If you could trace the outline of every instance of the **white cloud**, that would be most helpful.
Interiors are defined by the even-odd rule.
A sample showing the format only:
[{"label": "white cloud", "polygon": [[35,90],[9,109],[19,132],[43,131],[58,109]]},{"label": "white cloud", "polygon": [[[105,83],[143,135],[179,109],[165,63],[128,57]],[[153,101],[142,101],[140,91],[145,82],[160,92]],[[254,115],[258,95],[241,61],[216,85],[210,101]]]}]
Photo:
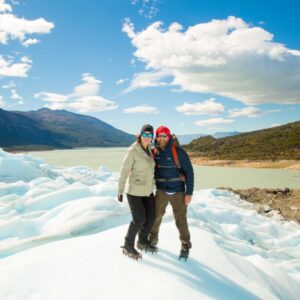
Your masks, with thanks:
[{"label": "white cloud", "polygon": [[240,117],[244,116],[249,117],[258,117],[264,114],[263,110],[260,109],[255,107],[244,107],[246,108],[238,109],[233,109],[229,110],[229,116],[232,117]]},{"label": "white cloud", "polygon": [[186,115],[203,115],[208,114],[213,115],[217,115],[224,112],[224,105],[221,103],[217,103],[213,97],[202,102],[194,103],[188,103],[186,101],[183,105],[179,106],[176,107],[176,110]]},{"label": "white cloud", "polygon": [[[145,64],[146,72],[135,76],[128,90],[145,87],[142,81],[138,82],[139,77],[145,78],[147,73],[158,74],[165,74],[165,77],[172,77],[172,84],[177,86],[186,91],[204,93],[211,93],[234,99],[249,105],[264,103],[300,103],[300,51],[291,49],[280,43],[273,41],[273,34],[258,26],[253,26],[238,18],[231,16],[223,20],[213,20],[209,22],[197,24],[184,30],[180,24],[174,23],[166,29],[162,28],[162,22],[156,22],[140,32],[136,32],[133,24],[127,19],[123,26],[123,30],[131,40],[133,45],[136,49],[134,53],[135,58]],[[152,76],[155,84],[151,85],[151,77],[145,86],[158,86],[163,77],[158,79]]]},{"label": "white cloud", "polygon": [[145,105],[147,104],[142,104],[144,105],[128,108],[124,109],[124,111],[122,111],[126,114],[135,113],[147,113],[145,114],[154,113],[159,113],[158,109],[156,107]]},{"label": "white cloud", "polygon": [[4,89],[10,89],[16,87],[16,83],[15,82],[11,80],[11,81],[6,84],[3,84],[2,87]]},{"label": "white cloud", "polygon": [[[0,0],[0,44],[6,45],[11,40],[17,40],[21,42],[21,44],[27,47],[30,45],[35,44],[39,42],[36,38],[31,38],[27,39],[27,35],[36,34],[42,34],[49,33],[54,26],[54,23],[49,22],[42,18],[32,20],[28,20],[24,18],[20,18],[16,16],[12,13],[12,6],[8,4],[3,0]],[[13,57],[5,58],[0,54],[0,77],[27,77],[28,70],[31,68],[32,62],[29,58],[25,56],[21,58],[19,62]],[[11,1],[13,5],[18,5],[18,1]]]},{"label": "white cloud", "polygon": [[116,84],[119,85],[124,83],[130,79],[127,78],[123,78],[125,79],[120,79],[116,81]]},{"label": "white cloud", "polygon": [[172,92],[177,93],[182,93],[185,91],[180,88],[173,88],[169,90]]},{"label": "white cloud", "polygon": [[134,75],[134,78],[128,88],[123,91],[126,93],[138,88],[156,87],[161,86],[166,86],[170,85],[170,83],[161,81],[161,79],[162,79],[168,75],[166,72],[141,72],[143,73],[138,73]]},{"label": "white cloud", "polygon": [[270,127],[275,127],[283,125],[279,123],[274,123],[273,125],[272,123]]},{"label": "white cloud", "polygon": [[20,96],[15,89],[11,89],[11,99],[19,101],[19,103],[23,103],[23,97]]},{"label": "white cloud", "polygon": [[82,74],[82,79],[83,83],[74,87],[73,91],[69,94],[66,95],[49,92],[40,92],[35,94],[34,97],[51,103],[44,106],[52,109],[67,109],[76,110],[83,113],[112,110],[118,108],[115,102],[112,101],[98,95],[100,88],[101,81],[96,79],[95,77],[88,73]]},{"label": "white cloud", "polygon": [[12,39],[12,41],[16,39],[23,42],[28,34],[42,34],[49,33],[54,26],[54,24],[45,20],[44,18],[40,18],[33,20],[28,20],[23,18],[19,18],[12,14],[8,13],[2,13],[0,16],[0,44],[7,44],[8,40]]},{"label": "white cloud", "polygon": [[63,95],[54,93],[46,92],[39,92],[34,95],[34,98],[39,98],[45,101],[54,102],[54,103],[65,102],[68,100],[68,96]]},{"label": "white cloud", "polygon": [[224,124],[228,124],[233,122],[235,121],[231,119],[217,118],[210,118],[212,119],[201,120],[194,122],[195,125],[200,126],[215,125]]},{"label": "white cloud", "polygon": [[83,73],[82,75],[82,79],[83,83],[75,87],[72,94],[69,96],[74,97],[95,96],[98,94],[100,87],[101,81],[96,79],[95,77],[88,73]]},{"label": "white cloud", "polygon": [[23,46],[27,47],[31,45],[39,43],[39,40],[34,38],[35,39],[29,38],[31,39],[28,39],[23,42],[22,43]]},{"label": "white cloud", "polygon": [[269,113],[276,113],[282,111],[279,109],[271,109],[266,111]]},{"label": "white cloud", "polygon": [[7,11],[11,12],[12,10],[12,9],[11,5],[10,5],[6,3],[5,4],[5,0],[0,0],[0,12],[4,12]]},{"label": "white cloud", "polygon": [[14,62],[10,59],[11,60],[5,60],[3,56],[0,55],[0,76],[7,77],[27,77],[27,73],[31,67],[32,63],[33,62],[26,57],[22,57],[19,62]]}]

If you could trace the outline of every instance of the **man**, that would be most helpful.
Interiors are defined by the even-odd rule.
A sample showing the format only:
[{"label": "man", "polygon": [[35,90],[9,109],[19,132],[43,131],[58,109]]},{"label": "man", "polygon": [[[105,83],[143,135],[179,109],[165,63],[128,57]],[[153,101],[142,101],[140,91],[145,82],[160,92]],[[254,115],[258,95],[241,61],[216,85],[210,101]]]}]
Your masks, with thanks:
[{"label": "man", "polygon": [[181,244],[180,258],[188,259],[189,251],[192,245],[190,239],[190,234],[187,222],[187,206],[191,201],[194,185],[194,174],[192,165],[186,152],[175,144],[175,142],[171,136],[170,131],[167,127],[163,126],[156,129],[156,150],[154,151],[155,157],[155,173],[156,187],[157,189],[155,197],[156,213],[156,219],[149,235],[149,241],[156,246],[158,241],[159,228],[167,206],[169,202],[172,207],[177,227],[179,231]]}]

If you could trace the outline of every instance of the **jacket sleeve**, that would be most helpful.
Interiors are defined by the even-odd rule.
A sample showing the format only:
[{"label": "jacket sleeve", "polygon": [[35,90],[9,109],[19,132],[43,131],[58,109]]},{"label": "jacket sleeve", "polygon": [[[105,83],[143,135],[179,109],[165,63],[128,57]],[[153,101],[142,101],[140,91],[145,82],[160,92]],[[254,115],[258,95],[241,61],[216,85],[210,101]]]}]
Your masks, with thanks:
[{"label": "jacket sleeve", "polygon": [[130,172],[131,172],[132,167],[134,159],[133,160],[133,155],[132,150],[129,150],[126,155],[124,159],[122,167],[120,172],[120,176],[118,184],[118,195],[122,195],[124,192],[126,181]]},{"label": "jacket sleeve", "polygon": [[191,195],[193,194],[194,186],[194,174],[193,167],[191,163],[190,159],[187,153],[182,148],[178,147],[177,146],[178,154],[178,158],[179,160],[185,175],[186,175],[186,193],[187,195]]}]

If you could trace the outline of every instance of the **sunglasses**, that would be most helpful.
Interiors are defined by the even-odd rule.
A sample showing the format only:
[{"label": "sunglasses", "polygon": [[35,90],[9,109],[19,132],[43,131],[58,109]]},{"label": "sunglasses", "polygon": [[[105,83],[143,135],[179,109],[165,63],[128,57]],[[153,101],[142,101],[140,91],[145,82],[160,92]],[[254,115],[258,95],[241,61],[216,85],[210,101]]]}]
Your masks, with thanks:
[{"label": "sunglasses", "polygon": [[148,133],[148,134],[145,132],[144,131],[141,135],[141,137],[146,138],[146,137],[151,138],[153,137],[153,134],[152,133]]},{"label": "sunglasses", "polygon": [[169,136],[165,134],[158,134],[157,137],[160,138],[166,138]]}]

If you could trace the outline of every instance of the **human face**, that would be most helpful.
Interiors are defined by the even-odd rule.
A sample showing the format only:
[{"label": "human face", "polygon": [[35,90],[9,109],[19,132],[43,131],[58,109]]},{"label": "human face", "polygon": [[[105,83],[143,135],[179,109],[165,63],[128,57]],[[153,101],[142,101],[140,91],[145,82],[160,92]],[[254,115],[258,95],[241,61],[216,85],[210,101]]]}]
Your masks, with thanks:
[{"label": "human face", "polygon": [[142,131],[141,137],[141,141],[142,145],[146,148],[149,144],[151,144],[153,136],[153,133],[148,131],[144,131],[143,133]]},{"label": "human face", "polygon": [[167,144],[169,140],[168,135],[163,133],[159,134],[158,134],[156,138],[158,146],[161,148],[165,148],[165,147]]}]

